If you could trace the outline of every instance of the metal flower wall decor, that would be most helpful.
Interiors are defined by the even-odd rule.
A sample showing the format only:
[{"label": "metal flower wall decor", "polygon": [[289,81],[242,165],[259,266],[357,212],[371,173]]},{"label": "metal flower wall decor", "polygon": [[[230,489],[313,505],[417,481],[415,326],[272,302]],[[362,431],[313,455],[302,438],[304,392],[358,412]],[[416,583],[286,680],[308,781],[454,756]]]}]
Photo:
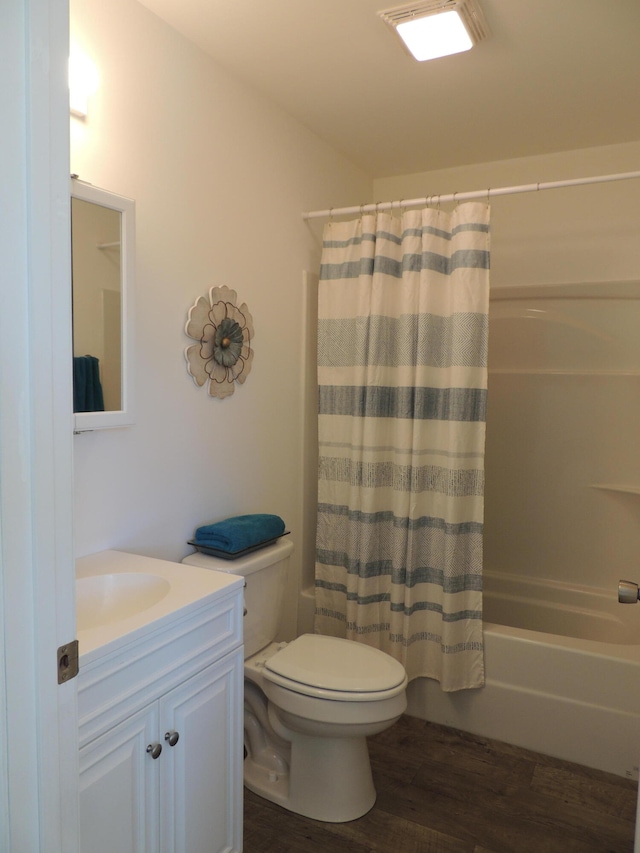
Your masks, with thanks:
[{"label": "metal flower wall decor", "polygon": [[211,288],[207,297],[199,297],[189,311],[185,333],[197,343],[186,348],[185,353],[187,369],[197,386],[201,387],[208,382],[208,392],[210,396],[222,399],[234,393],[236,382],[243,385],[251,369],[253,357],[251,345],[254,334],[252,317],[245,303],[237,307],[237,292],[225,286]]}]

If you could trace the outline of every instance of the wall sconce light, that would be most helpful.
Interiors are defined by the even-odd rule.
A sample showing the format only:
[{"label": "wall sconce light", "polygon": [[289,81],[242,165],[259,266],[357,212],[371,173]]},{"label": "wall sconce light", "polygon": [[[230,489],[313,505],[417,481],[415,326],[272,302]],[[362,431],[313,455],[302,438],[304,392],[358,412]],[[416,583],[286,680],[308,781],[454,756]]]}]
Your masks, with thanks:
[{"label": "wall sconce light", "polygon": [[83,118],[87,116],[89,98],[97,90],[99,83],[99,75],[95,64],[87,57],[81,54],[74,53],[70,56],[69,64],[70,113],[76,117]]},{"label": "wall sconce light", "polygon": [[401,37],[403,46],[419,62],[465,51],[489,35],[489,31],[481,11],[475,0],[425,0],[413,4],[397,7],[378,13],[384,22]]}]

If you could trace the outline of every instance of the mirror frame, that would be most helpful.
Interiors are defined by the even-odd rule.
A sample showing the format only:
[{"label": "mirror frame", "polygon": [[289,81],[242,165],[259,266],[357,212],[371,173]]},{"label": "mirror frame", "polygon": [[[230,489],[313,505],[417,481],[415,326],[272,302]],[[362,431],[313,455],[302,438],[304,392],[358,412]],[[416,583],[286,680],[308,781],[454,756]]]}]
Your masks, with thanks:
[{"label": "mirror frame", "polygon": [[134,398],[134,321],[135,299],[135,204],[133,200],[96,187],[80,180],[74,176],[71,180],[71,197],[75,198],[117,211],[121,214],[121,345],[122,349],[121,396],[122,409],[111,411],[89,412],[74,413],[74,433],[132,425],[135,421]]}]

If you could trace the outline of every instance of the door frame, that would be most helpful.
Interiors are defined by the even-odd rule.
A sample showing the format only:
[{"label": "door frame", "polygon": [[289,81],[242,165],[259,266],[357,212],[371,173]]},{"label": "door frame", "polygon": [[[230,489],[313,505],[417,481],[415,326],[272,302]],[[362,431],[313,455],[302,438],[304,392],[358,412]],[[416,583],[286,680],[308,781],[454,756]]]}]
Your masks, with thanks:
[{"label": "door frame", "polygon": [[57,647],[75,638],[75,595],[72,522],[73,512],[69,187],[69,120],[67,66],[69,50],[69,0],[3,0],[0,10],[0,106],[2,121],[0,140],[0,306],[0,850],[78,852],[77,702],[75,681],[57,685]]}]

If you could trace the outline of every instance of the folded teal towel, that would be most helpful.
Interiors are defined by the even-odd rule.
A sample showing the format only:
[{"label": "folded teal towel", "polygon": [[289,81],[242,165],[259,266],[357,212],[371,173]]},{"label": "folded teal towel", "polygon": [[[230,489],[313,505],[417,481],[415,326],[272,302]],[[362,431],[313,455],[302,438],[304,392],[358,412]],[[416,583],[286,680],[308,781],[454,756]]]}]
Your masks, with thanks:
[{"label": "folded teal towel", "polygon": [[253,514],[229,518],[223,521],[200,527],[195,531],[195,542],[227,552],[234,553],[282,535],[285,531],[285,523],[278,515],[264,514]]}]

